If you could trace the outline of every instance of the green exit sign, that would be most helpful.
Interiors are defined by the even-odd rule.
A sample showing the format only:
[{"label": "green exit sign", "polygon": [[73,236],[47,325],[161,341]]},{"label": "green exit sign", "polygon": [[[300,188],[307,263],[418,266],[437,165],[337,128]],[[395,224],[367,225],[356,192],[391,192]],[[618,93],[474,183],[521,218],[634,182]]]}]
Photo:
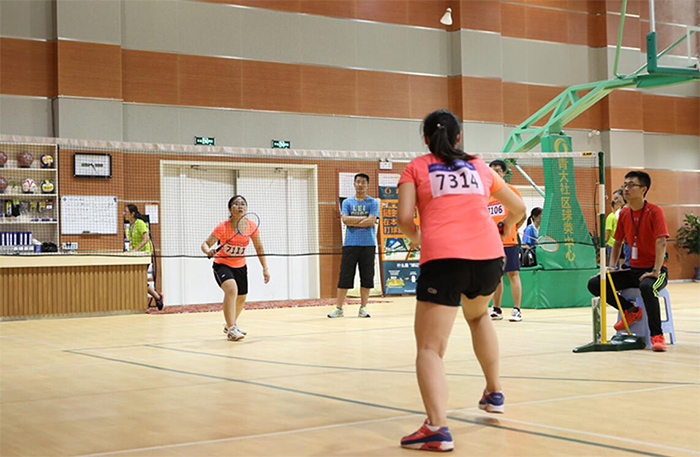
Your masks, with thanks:
[{"label": "green exit sign", "polygon": [[291,141],[283,140],[272,140],[272,148],[286,149],[290,149],[291,147]]},{"label": "green exit sign", "polygon": [[215,137],[205,137],[195,136],[195,145],[215,146]]}]

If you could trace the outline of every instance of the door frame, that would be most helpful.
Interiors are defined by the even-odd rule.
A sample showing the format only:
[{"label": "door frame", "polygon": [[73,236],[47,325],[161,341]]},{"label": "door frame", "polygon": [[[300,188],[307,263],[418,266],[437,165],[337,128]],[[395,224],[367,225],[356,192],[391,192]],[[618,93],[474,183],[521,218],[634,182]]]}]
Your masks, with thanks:
[{"label": "door frame", "polygon": [[[265,162],[266,163],[253,162],[212,161],[200,160],[161,160],[159,166],[160,179],[159,183],[161,193],[165,186],[165,170],[171,168],[179,169],[185,167],[198,166],[204,168],[216,168],[236,170],[243,168],[296,169],[305,169],[311,171],[310,195],[312,199],[311,206],[311,219],[314,226],[310,228],[316,232],[316,236],[312,238],[310,249],[315,255],[319,252],[319,228],[318,187],[318,164],[279,163]],[[320,270],[320,260],[317,255],[316,261],[312,263],[310,270],[310,284],[311,298],[319,298],[321,285]],[[180,272],[184,271],[184,258],[182,256]],[[288,281],[292,281],[292,273],[287,271]],[[161,206],[161,219],[164,215],[165,208]],[[183,292],[180,296],[185,296]]]}]

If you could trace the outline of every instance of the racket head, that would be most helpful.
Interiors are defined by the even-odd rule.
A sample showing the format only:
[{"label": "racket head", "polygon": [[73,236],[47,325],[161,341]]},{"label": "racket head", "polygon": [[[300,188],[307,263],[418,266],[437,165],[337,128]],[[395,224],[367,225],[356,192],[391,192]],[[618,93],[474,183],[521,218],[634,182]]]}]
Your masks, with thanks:
[{"label": "racket head", "polygon": [[556,240],[551,237],[545,235],[537,238],[537,246],[541,249],[547,252],[556,252],[559,248],[559,244]]},{"label": "racket head", "polygon": [[256,213],[250,212],[243,215],[238,221],[236,231],[237,235],[248,237],[252,237],[256,235],[259,231],[260,223],[260,218]]}]

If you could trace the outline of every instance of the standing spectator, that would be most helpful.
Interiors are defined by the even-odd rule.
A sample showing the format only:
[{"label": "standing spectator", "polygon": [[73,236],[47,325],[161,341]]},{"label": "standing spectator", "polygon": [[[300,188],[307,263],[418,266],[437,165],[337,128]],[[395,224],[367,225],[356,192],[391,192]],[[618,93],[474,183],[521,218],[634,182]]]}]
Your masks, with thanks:
[{"label": "standing spectator", "polygon": [[[509,277],[513,303],[513,307],[510,318],[510,322],[518,322],[522,321],[521,303],[522,291],[522,286],[519,273],[520,267],[520,251],[517,230],[525,220],[525,214],[518,223],[511,226],[509,231],[503,239],[503,244],[506,258],[505,273]],[[489,211],[496,225],[501,223],[508,217],[508,209],[501,202],[492,197],[488,204]],[[490,315],[493,320],[499,320],[503,319],[501,304],[503,293],[503,284],[502,280],[495,292],[493,300],[493,307]],[[506,176],[508,169],[506,163],[501,160],[494,160],[489,165],[502,179]],[[521,195],[515,187],[507,183],[506,184],[516,195],[522,199]]]},{"label": "standing spectator", "polygon": [[[149,234],[149,227],[145,221],[145,217],[139,212],[137,205],[129,204],[125,206],[123,214],[124,218],[129,224],[129,229],[126,235],[129,241],[129,247],[130,251],[136,251],[152,253],[153,249]],[[149,264],[147,273],[148,293],[155,301],[158,310],[162,310],[164,305],[163,302],[163,295],[157,292],[155,288],[153,273],[153,263]]]},{"label": "standing spectator", "polygon": [[[617,226],[620,212],[627,202],[624,198],[622,189],[618,189],[613,192],[611,203],[612,212],[606,217],[605,229],[606,251],[608,258],[610,258],[615,241],[614,236]],[[623,252],[625,255],[625,264],[628,264],[628,254],[623,248]]]},{"label": "standing spectator", "polygon": [[359,265],[361,292],[361,302],[358,317],[367,318],[371,317],[366,307],[368,302],[370,291],[374,285],[374,273],[376,242],[375,224],[379,213],[379,204],[378,200],[367,195],[367,190],[370,180],[369,176],[363,173],[359,173],[354,176],[355,197],[345,199],[342,203],[341,218],[346,227],[346,233],[342,251],[341,268],[338,284],[336,306],[328,315],[329,318],[338,318],[344,316],[343,305],[348,290],[354,287],[355,266]]}]

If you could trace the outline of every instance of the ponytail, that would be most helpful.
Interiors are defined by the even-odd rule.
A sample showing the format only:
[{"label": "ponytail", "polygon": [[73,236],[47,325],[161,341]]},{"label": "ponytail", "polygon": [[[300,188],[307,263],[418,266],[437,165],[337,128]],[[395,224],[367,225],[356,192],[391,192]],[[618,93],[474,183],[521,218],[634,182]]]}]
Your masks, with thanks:
[{"label": "ponytail", "polygon": [[142,215],[139,211],[137,205],[133,204],[127,204],[126,207],[129,212],[133,214],[136,220],[141,220],[147,223],[149,222],[148,220],[148,216]]},{"label": "ponytail", "polygon": [[542,214],[543,210],[541,207],[536,207],[534,208],[533,208],[526,222],[526,226],[531,225],[529,224],[533,223],[534,218]]},{"label": "ponytail", "polygon": [[423,136],[427,139],[429,149],[437,158],[446,163],[450,163],[457,159],[467,160],[472,160],[476,157],[468,154],[456,147],[458,137],[461,130],[459,120],[453,113],[447,110],[439,110],[429,114],[424,120],[422,126]]}]

